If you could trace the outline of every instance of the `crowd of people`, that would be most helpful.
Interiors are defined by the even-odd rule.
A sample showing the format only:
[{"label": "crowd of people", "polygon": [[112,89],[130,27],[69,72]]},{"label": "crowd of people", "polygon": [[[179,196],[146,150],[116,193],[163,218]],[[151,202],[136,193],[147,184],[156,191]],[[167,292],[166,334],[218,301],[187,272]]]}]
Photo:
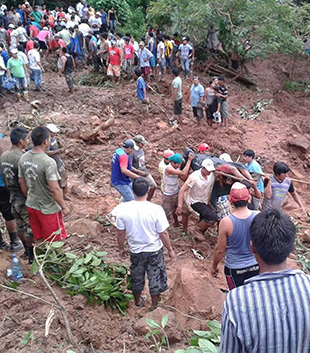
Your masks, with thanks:
[{"label": "crowd of people", "polygon": [[[296,230],[290,219],[282,210],[286,197],[289,193],[299,207],[303,217],[307,215],[304,205],[288,175],[290,169],[286,163],[279,161],[274,164],[272,176],[266,175],[255,158],[255,152],[249,148],[243,152],[243,162],[234,162],[229,154],[212,152],[207,143],[201,143],[193,149],[186,147],[182,154],[166,149],[156,171],[148,169],[144,154],[148,143],[144,135],[137,135],[132,139],[128,139],[114,152],[111,163],[111,185],[120,195],[123,202],[114,209],[118,248],[121,256],[127,255],[125,241],[129,245],[133,293],[136,307],[144,306],[146,297],[142,295],[145,285],[145,273],[148,277],[152,308],[158,305],[161,293],[168,289],[166,268],[163,249],[164,245],[172,259],[176,257],[168,231],[168,227],[182,227],[184,234],[189,234],[189,220],[195,221],[195,226],[190,233],[197,241],[206,241],[208,231],[215,230],[218,234],[211,271],[212,276],[218,276],[220,262],[225,258],[224,272],[229,290],[223,313],[221,352],[275,352],[307,352],[310,348],[310,312],[309,304],[310,280],[300,271],[287,269],[286,260],[293,248]],[[148,116],[148,85],[151,80],[172,73],[171,92],[175,120],[182,126],[183,100],[181,71],[185,80],[190,76],[195,58],[194,46],[186,35],[179,40],[177,33],[172,37],[148,26],[146,35],[137,41],[131,34],[116,32],[119,24],[117,13],[113,7],[107,13],[103,8],[98,11],[82,1],[65,12],[61,7],[51,11],[44,6],[32,8],[28,2],[9,10],[4,5],[0,5],[0,97],[4,95],[3,87],[9,92],[15,91],[18,100],[29,101],[29,80],[34,82],[34,91],[40,91],[43,83],[44,63],[54,50],[59,54],[58,69],[64,74],[70,93],[74,93],[74,75],[77,65],[83,65],[90,61],[95,72],[102,71],[118,83],[122,75],[137,78],[137,99],[142,113]],[[53,123],[29,131],[21,127],[12,128],[10,135],[12,147],[6,151],[0,134],[0,207],[10,238],[9,245],[0,233],[0,250],[25,251],[23,257],[33,263],[33,242],[65,239],[67,235],[62,217],[70,212],[67,205],[67,172],[60,157],[61,151],[55,136],[60,131]],[[227,125],[228,117],[228,91],[224,77],[214,77],[205,88],[197,76],[193,76],[190,91],[190,105],[199,126],[205,114],[209,126]],[[213,50],[221,50],[216,38],[216,28],[209,29],[209,43]],[[157,189],[161,191],[161,206],[151,202]]]}]

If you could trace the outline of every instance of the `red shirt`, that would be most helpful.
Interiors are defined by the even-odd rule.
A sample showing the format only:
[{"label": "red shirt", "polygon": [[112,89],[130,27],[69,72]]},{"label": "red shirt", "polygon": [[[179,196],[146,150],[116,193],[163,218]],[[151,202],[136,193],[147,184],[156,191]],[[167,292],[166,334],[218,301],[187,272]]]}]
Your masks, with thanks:
[{"label": "red shirt", "polygon": [[124,48],[125,57],[126,61],[128,59],[132,59],[134,58],[134,54],[135,52],[134,48],[130,43],[129,45],[125,45]]},{"label": "red shirt", "polygon": [[37,37],[39,33],[39,29],[34,25],[31,25],[29,29],[30,32],[33,31],[33,38],[36,38]]},{"label": "red shirt", "polygon": [[27,54],[29,50],[34,49],[34,41],[30,40],[28,40],[26,46],[26,48]]},{"label": "red shirt", "polygon": [[110,62],[111,65],[120,66],[121,62],[121,49],[118,47],[110,47],[108,51],[109,52]]}]

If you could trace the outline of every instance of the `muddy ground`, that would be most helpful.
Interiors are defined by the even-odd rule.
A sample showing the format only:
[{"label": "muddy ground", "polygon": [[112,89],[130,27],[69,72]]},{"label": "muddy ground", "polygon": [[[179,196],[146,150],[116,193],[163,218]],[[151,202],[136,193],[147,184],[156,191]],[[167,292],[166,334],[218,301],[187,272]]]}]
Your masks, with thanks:
[{"label": "muddy ground", "polygon": [[[215,154],[229,152],[236,161],[247,147],[254,149],[265,171],[270,173],[274,162],[279,160],[287,162],[292,169],[291,176],[304,181],[309,181],[310,149],[310,98],[306,98],[302,92],[290,93],[283,90],[283,83],[288,80],[287,59],[283,56],[274,56],[267,60],[258,60],[248,65],[249,74],[256,84],[255,88],[248,88],[235,82],[228,83],[230,116],[229,127],[212,130],[204,123],[199,129],[193,119],[189,101],[190,81],[184,81],[184,124],[180,129],[168,125],[166,116],[157,105],[163,107],[168,117],[172,117],[172,104],[167,91],[172,77],[166,77],[162,83],[154,82],[150,84],[156,92],[148,92],[151,103],[150,117],[147,121],[141,117],[136,103],[134,82],[127,82],[119,87],[90,87],[80,86],[73,96],[68,94],[64,78],[50,72],[44,74],[44,89],[40,92],[30,92],[30,100],[40,100],[39,110],[24,102],[16,103],[13,96],[8,96],[0,101],[0,117],[3,134],[9,136],[9,127],[17,121],[29,127],[52,122],[62,128],[58,140],[67,150],[62,157],[69,172],[69,192],[71,213],[64,219],[70,235],[68,242],[72,249],[88,245],[107,251],[110,259],[119,262],[116,240],[116,232],[113,226],[100,224],[96,219],[105,217],[119,201],[119,194],[110,187],[110,163],[113,152],[124,140],[138,134],[143,134],[149,142],[146,148],[147,165],[158,184],[160,179],[157,169],[163,150],[170,148],[181,153],[186,145],[195,149],[200,142],[207,142]],[[137,310],[131,302],[127,316],[114,313],[102,306],[88,306],[82,296],[71,297],[54,284],[53,286],[67,311],[73,334],[78,344],[73,348],[68,345],[61,315],[57,312],[48,337],[44,338],[44,326],[51,306],[27,296],[1,289],[0,324],[0,352],[60,352],[65,352],[70,349],[76,352],[150,352],[150,341],[145,340],[135,325],[148,311],[147,307]],[[172,242],[178,256],[175,261],[167,263],[170,290],[163,296],[163,303],[177,308],[183,313],[197,317],[201,320],[220,319],[221,308],[224,297],[220,289],[227,289],[221,264],[219,279],[212,278],[210,274],[211,260],[216,239],[209,235],[206,242],[198,243],[189,236],[184,236],[179,229],[171,229]],[[172,341],[180,341],[172,345],[172,350],[185,346],[189,335],[186,329],[196,327],[205,329],[203,322],[193,319],[187,319],[172,308],[164,308],[176,315],[171,320]],[[53,302],[51,296],[38,276],[33,276],[28,265],[23,261],[24,279],[18,289]],[[269,102],[271,98],[273,102],[254,120],[242,119],[237,110],[245,107],[251,114],[253,105],[258,101]],[[303,227],[300,232],[301,239],[307,240],[309,229],[306,223],[298,219],[300,211],[289,197],[285,209]],[[113,108],[116,118],[115,125],[93,138],[92,131],[108,118],[107,107]],[[298,61],[294,80],[301,80],[310,75],[310,67],[308,61]],[[9,254],[0,251],[0,283],[7,283],[6,270],[9,266]],[[310,185],[294,183],[309,212],[310,210]],[[33,337],[24,348],[19,343],[31,329]],[[199,249],[205,260],[200,260],[193,256],[191,248]],[[154,201],[160,203],[161,199],[159,189],[155,195]],[[201,80],[205,87],[210,78],[204,75]],[[292,258],[289,265],[295,268],[299,264]],[[194,216],[191,220],[191,228],[195,221]]]}]

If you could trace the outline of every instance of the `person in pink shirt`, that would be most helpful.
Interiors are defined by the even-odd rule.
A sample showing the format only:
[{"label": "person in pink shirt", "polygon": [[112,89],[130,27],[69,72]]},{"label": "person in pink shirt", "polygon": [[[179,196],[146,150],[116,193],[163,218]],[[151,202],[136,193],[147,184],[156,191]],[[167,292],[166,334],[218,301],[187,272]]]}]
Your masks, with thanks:
[{"label": "person in pink shirt", "polygon": [[129,38],[125,38],[125,39],[124,51],[125,59],[123,63],[123,71],[127,73],[127,74],[131,74],[132,72],[132,67],[134,60],[135,51],[133,46],[130,42],[130,40]]},{"label": "person in pink shirt", "polygon": [[43,27],[43,28],[39,33],[37,36],[38,40],[39,40],[40,48],[41,50],[46,51],[48,49],[47,42],[47,41],[50,37],[50,33],[48,29],[48,27]]}]

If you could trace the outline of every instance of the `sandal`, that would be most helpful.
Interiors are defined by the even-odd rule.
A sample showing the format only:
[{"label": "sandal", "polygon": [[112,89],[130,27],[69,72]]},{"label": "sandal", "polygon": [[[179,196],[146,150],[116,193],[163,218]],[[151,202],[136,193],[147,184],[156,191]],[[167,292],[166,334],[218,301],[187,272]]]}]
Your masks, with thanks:
[{"label": "sandal", "polygon": [[145,295],[141,296],[140,301],[140,303],[139,304],[135,304],[137,308],[138,307],[143,307],[146,301],[147,298]]}]

